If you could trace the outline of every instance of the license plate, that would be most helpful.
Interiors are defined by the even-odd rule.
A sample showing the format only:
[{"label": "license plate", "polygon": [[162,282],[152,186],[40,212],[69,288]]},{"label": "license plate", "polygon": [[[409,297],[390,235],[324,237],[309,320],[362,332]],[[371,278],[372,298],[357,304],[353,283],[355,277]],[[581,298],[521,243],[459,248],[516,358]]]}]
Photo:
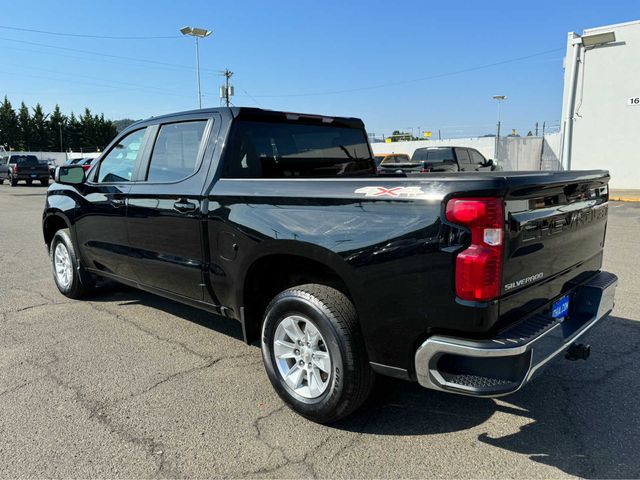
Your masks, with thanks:
[{"label": "license plate", "polygon": [[569,310],[569,296],[565,296],[554,302],[551,309],[551,313],[553,317],[558,319],[566,317]]},{"label": "license plate", "polygon": [[30,176],[33,178],[37,178],[38,175],[36,174],[31,174]]}]

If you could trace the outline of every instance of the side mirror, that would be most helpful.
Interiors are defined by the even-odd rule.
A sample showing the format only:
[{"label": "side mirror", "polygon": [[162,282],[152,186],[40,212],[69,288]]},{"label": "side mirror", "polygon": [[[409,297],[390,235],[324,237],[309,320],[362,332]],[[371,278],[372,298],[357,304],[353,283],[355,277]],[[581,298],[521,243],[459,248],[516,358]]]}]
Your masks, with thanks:
[{"label": "side mirror", "polygon": [[86,180],[85,171],[82,166],[76,165],[65,165],[56,167],[54,177],[54,181],[61,184],[74,185],[78,185],[84,183]]},{"label": "side mirror", "polygon": [[494,166],[494,162],[493,159],[488,159],[487,158],[485,166],[486,165],[487,166]]}]

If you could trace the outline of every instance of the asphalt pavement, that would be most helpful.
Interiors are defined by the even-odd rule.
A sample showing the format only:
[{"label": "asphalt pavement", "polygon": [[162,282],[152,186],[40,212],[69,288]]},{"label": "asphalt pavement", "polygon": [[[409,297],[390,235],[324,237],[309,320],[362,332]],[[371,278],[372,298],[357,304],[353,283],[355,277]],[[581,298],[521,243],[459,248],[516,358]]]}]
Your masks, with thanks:
[{"label": "asphalt pavement", "polygon": [[615,313],[587,337],[593,351],[588,361],[554,360],[539,378],[516,394],[499,400],[477,399],[429,391],[411,383],[381,378],[369,402],[353,416],[331,427],[308,422],[284,406],[266,379],[258,347],[243,344],[240,324],[141,291],[113,284],[104,286],[87,300],[73,301],[57,293],[41,235],[41,215],[46,189],[38,186],[12,187],[0,185],[0,477],[130,477],[409,478],[477,478],[640,477],[640,307],[636,297],[640,292],[640,204],[611,203],[604,268],[620,276]]}]

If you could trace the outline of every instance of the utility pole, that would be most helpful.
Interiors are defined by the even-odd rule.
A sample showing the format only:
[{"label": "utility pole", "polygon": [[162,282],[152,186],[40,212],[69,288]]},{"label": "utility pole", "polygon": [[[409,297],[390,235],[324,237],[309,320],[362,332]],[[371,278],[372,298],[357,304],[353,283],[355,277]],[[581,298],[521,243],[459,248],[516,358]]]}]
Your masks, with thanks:
[{"label": "utility pole", "polygon": [[233,86],[229,82],[230,78],[233,76],[233,72],[228,69],[225,69],[222,74],[225,78],[225,85],[220,88],[220,95],[221,99],[225,104],[228,108],[230,105],[230,97],[234,95],[234,90]]},{"label": "utility pole", "polygon": [[538,134],[538,122],[536,122],[535,125],[535,135],[537,138]]}]

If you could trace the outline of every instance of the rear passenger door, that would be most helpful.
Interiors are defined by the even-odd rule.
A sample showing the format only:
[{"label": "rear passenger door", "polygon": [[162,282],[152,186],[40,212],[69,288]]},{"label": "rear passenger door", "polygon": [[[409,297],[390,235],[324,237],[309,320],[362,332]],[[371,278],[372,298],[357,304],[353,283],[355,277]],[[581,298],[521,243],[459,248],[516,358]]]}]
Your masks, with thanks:
[{"label": "rear passenger door", "polygon": [[455,151],[460,170],[463,171],[474,171],[474,170],[468,150],[464,148],[455,148]]},{"label": "rear passenger door", "polygon": [[201,300],[203,295],[203,232],[201,223],[203,204],[202,191],[208,165],[204,160],[206,141],[215,122],[210,114],[199,114],[188,117],[175,117],[162,123],[152,126],[154,143],[147,161],[141,165],[128,196],[127,209],[127,223],[134,273],[141,284],[195,300]]}]

